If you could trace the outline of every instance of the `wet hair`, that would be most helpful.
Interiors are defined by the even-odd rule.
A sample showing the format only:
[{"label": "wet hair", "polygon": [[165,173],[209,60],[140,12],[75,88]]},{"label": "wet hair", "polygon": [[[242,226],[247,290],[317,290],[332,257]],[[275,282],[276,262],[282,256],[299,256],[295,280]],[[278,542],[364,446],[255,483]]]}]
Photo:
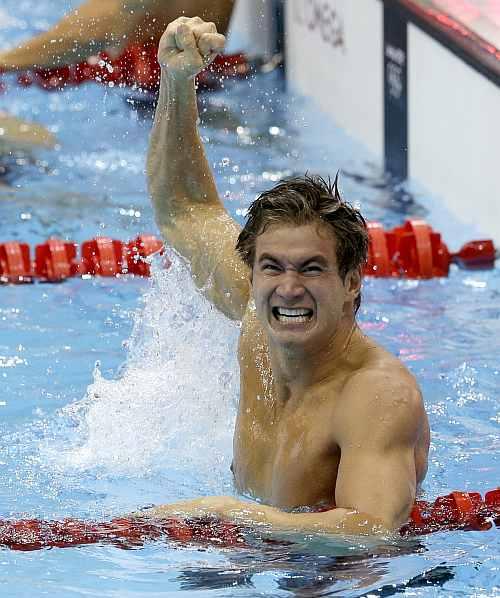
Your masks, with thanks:
[{"label": "wet hair", "polygon": [[[354,269],[361,269],[367,259],[368,245],[368,234],[366,222],[360,212],[341,198],[338,188],[338,172],[334,181],[315,175],[308,175],[284,179],[271,189],[262,193],[248,208],[246,222],[237,240],[236,249],[242,259],[249,267],[253,268],[255,257],[256,238],[272,225],[288,225],[301,226],[316,222],[326,224],[333,234],[336,241],[336,255],[339,274],[343,281],[349,272]],[[355,314],[358,310],[362,300],[359,294],[354,303]]]}]

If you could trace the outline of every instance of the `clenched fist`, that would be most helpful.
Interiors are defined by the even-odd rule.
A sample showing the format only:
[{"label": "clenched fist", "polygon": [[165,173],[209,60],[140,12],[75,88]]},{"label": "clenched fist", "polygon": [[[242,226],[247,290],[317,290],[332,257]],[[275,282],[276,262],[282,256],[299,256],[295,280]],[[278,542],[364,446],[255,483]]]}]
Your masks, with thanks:
[{"label": "clenched fist", "polygon": [[211,63],[215,56],[223,50],[225,42],[225,36],[218,33],[215,24],[211,22],[205,22],[199,17],[180,17],[168,25],[159,42],[158,59],[160,66],[168,72],[169,76],[176,78],[193,78],[202,70]]}]

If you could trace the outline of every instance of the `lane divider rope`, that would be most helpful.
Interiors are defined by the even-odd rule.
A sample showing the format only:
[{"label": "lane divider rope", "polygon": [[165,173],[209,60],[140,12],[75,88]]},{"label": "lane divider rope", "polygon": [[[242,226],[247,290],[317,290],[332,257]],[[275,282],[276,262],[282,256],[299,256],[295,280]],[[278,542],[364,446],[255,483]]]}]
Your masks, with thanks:
[{"label": "lane divider rope", "polygon": [[[71,241],[51,239],[35,246],[35,256],[33,261],[28,243],[13,241],[0,243],[0,283],[29,283],[39,280],[45,282],[59,282],[74,276],[95,276],[118,277],[128,274],[140,276],[150,276],[150,267],[146,258],[163,250],[163,242],[155,236],[144,234],[127,243],[106,237],[99,237],[83,242],[78,256],[78,245]],[[406,220],[402,226],[386,231],[380,223],[368,222],[369,242],[369,254],[364,270],[365,276],[422,279],[447,276],[452,262],[463,268],[474,269],[493,268],[498,254],[492,240],[479,240],[467,242],[456,254],[450,252],[438,233],[422,220]]]},{"label": "lane divider rope", "polygon": [[[28,551],[51,547],[68,547],[94,543],[109,544],[125,549],[143,545],[146,541],[167,540],[182,544],[209,545],[221,547],[248,547],[250,529],[215,517],[207,517],[183,519],[177,518],[154,519],[145,517],[123,517],[104,522],[86,521],[71,519],[47,521],[36,519],[12,520],[0,520],[0,546],[14,550]],[[407,524],[399,532],[404,536],[415,536],[451,530],[480,531],[491,529],[493,525],[500,526],[500,487],[485,493],[484,501],[478,492],[455,492],[439,497],[431,504],[424,501],[416,501]],[[290,544],[288,540],[267,539],[274,544]]]},{"label": "lane divider rope", "polygon": [[[20,73],[17,77],[18,84],[24,87],[33,85],[48,91],[57,91],[69,86],[76,86],[88,82],[95,82],[112,87],[130,87],[155,94],[159,89],[160,75],[160,67],[157,60],[158,44],[146,44],[144,45],[130,45],[114,60],[105,52],[89,57],[85,62],[53,68],[39,68]],[[219,89],[225,80],[244,78],[259,67],[263,61],[258,59],[251,60],[243,53],[218,55],[211,64],[197,76],[196,81],[199,90]]]},{"label": "lane divider rope", "polygon": [[442,240],[441,234],[433,230],[431,226],[424,221],[419,219],[406,220],[403,225],[388,231],[384,230],[382,224],[375,222],[368,222],[369,242],[368,258],[364,271],[364,275],[378,277],[395,277],[415,279],[425,279],[448,276],[451,264],[453,263],[464,269],[492,269],[499,254],[491,239],[475,240],[467,243],[456,253],[451,253],[446,245]]},{"label": "lane divider rope", "polygon": [[139,276],[150,276],[150,267],[145,258],[163,249],[163,241],[152,235],[141,235],[127,243],[105,237],[100,237],[86,241],[81,246],[79,259],[75,242],[51,239],[35,247],[35,260],[31,260],[29,244],[15,241],[0,243],[0,283],[30,283],[37,279],[44,282],[60,282],[70,277],[87,275],[92,276],[118,277],[127,274],[133,274]]}]

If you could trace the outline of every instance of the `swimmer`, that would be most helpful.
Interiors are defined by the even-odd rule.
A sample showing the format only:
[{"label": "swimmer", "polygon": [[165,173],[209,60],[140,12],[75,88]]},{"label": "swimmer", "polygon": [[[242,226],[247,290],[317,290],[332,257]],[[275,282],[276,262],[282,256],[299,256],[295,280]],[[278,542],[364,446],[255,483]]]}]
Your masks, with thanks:
[{"label": "swimmer", "polygon": [[0,155],[4,155],[19,151],[28,151],[38,148],[53,149],[56,143],[56,137],[41,125],[22,120],[4,112],[0,111]]},{"label": "swimmer", "polygon": [[10,115],[4,112],[0,111],[0,186],[4,186],[6,179],[20,154],[25,155],[30,155],[37,150],[42,149],[53,149],[57,142],[55,136],[47,129],[41,125],[26,121]]},{"label": "swimmer", "polygon": [[47,68],[78,63],[84,61],[90,56],[105,51],[113,57],[117,57],[122,50],[130,44],[157,43],[169,22],[181,15],[200,14],[205,18],[215,22],[220,31],[227,31],[234,0],[88,0],[64,17],[49,30],[30,39],[15,48],[0,53],[0,70],[9,71],[21,71],[36,68]]},{"label": "swimmer", "polygon": [[[48,68],[78,63],[102,51],[106,51],[115,58],[130,44],[157,43],[167,24],[181,14],[199,14],[215,22],[222,32],[228,28],[234,0],[89,0],[64,17],[49,30],[34,37],[14,48],[0,53],[0,72],[21,71],[39,68]],[[41,147],[50,148],[55,145],[55,138],[41,126],[22,121],[4,113],[0,113],[0,160],[6,160],[12,152],[31,151]]]},{"label": "swimmer", "polygon": [[157,222],[166,241],[189,261],[195,282],[219,310],[232,319],[242,321],[239,346],[240,398],[234,437],[233,474],[237,491],[256,500],[243,501],[230,496],[206,497],[155,507],[147,512],[153,517],[214,515],[252,525],[266,524],[275,530],[353,534],[393,533],[407,520],[418,488],[426,474],[429,444],[429,428],[421,394],[415,379],[400,361],[360,331],[356,318],[361,299],[362,267],[366,259],[368,240],[366,225],[360,213],[341,198],[335,182],[309,176],[286,180],[265,192],[251,205],[242,231],[223,208],[197,129],[197,105],[193,79],[224,47],[225,37],[217,32],[215,25],[198,18],[182,17],[169,24],[160,41],[158,55],[162,71],[160,92],[150,143],[147,174]]}]

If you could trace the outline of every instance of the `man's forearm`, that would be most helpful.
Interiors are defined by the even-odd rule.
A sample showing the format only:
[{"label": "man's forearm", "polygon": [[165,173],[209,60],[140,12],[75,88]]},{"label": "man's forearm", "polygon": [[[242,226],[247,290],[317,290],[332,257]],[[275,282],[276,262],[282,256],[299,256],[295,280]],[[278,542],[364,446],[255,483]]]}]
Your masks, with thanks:
[{"label": "man's forearm", "polygon": [[308,533],[321,533],[352,535],[372,535],[392,532],[380,520],[363,513],[343,508],[336,508],[325,512],[289,513],[273,507],[252,502],[241,501],[232,497],[204,497],[199,499],[189,500],[160,506],[139,514],[143,517],[145,513],[154,518],[161,518],[173,516],[188,517],[198,517],[208,515],[217,516],[249,527],[263,526],[273,531],[290,531]]},{"label": "man's forearm", "polygon": [[248,270],[234,250],[240,229],[225,209],[220,199],[197,126],[198,116],[194,78],[224,47],[225,37],[217,32],[213,23],[205,23],[198,17],[181,17],[168,25],[159,43],[158,59],[162,69],[160,90],[150,142],[147,166],[148,184],[158,226],[167,243],[189,262],[193,280],[213,304],[232,319],[241,319],[248,303]]},{"label": "man's forearm", "polygon": [[162,71],[160,91],[150,143],[147,165],[148,184],[155,208],[157,220],[161,228],[171,225],[176,216],[191,209],[196,202],[220,204],[215,182],[204,151],[203,144],[197,128],[198,114],[194,81],[190,79],[175,79]]},{"label": "man's forearm", "polygon": [[55,137],[46,128],[41,125],[27,122],[12,116],[5,114],[0,111],[0,128],[2,131],[0,138],[0,153],[6,154],[9,152],[20,151],[29,151],[38,147],[53,148],[57,141]]},{"label": "man's forearm", "polygon": [[274,530],[288,530],[300,532],[322,532],[332,534],[361,535],[370,535],[389,531],[380,521],[366,514],[357,512],[353,509],[336,508],[323,512],[289,513],[275,508],[263,505],[253,505],[248,509],[247,503],[243,503],[242,512],[243,517],[247,516],[257,522],[262,519],[261,523],[268,523]]},{"label": "man's forearm", "polygon": [[286,530],[298,532],[321,532],[333,534],[360,535],[370,535],[388,531],[381,522],[367,515],[356,511],[343,508],[336,508],[323,512],[292,513],[283,511],[274,507],[252,503],[242,502],[239,509],[229,511],[225,516],[236,521],[242,521],[248,524],[267,524],[274,530]]}]

